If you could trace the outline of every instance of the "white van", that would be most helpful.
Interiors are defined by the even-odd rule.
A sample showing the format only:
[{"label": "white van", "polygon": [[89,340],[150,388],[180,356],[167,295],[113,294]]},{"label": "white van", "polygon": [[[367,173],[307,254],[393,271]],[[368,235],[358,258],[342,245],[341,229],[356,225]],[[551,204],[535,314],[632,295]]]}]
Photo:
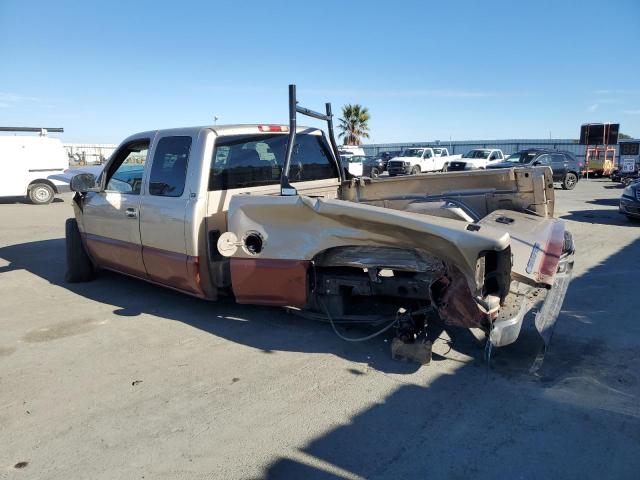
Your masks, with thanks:
[{"label": "white van", "polygon": [[33,204],[49,204],[53,199],[55,194],[68,190],[68,184],[59,180],[49,179],[51,175],[62,174],[68,167],[68,157],[60,140],[42,135],[38,136],[0,136],[0,197],[26,196]]}]

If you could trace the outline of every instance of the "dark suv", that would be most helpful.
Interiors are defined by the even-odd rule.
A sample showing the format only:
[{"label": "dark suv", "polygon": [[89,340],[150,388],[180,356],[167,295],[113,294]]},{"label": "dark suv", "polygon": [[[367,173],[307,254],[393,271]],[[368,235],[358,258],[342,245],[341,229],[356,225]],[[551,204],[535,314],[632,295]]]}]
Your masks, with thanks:
[{"label": "dark suv", "polygon": [[507,157],[504,162],[496,163],[487,165],[487,169],[520,167],[527,166],[548,166],[552,168],[554,182],[560,182],[563,189],[572,190],[575,186],[581,176],[582,164],[569,152],[545,149],[526,149],[513,154]]}]

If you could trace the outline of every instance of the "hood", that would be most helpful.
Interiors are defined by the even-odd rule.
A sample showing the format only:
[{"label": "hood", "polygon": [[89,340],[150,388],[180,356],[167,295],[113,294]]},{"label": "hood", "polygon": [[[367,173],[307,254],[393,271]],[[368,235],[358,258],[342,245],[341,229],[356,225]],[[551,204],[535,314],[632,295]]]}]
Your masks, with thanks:
[{"label": "hood", "polygon": [[500,162],[493,163],[493,162],[489,164],[486,168],[511,168],[519,166],[528,166],[524,164],[519,164],[514,162],[504,161],[498,161]]},{"label": "hood", "polygon": [[489,162],[488,161],[487,159],[475,158],[469,158],[459,157],[454,160],[454,161],[459,162],[464,162],[472,164],[484,165]]},{"label": "hood", "polygon": [[63,173],[51,175],[46,178],[50,179],[55,180],[67,183],[70,183],[71,179],[76,175],[82,173],[91,173],[98,177],[101,173],[105,165],[99,165],[81,166],[67,169]]}]

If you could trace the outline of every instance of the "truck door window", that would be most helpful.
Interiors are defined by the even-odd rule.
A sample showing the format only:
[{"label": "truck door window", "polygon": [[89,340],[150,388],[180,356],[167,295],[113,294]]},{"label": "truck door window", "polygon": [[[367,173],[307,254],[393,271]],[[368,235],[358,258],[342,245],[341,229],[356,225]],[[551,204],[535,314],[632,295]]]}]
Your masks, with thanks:
[{"label": "truck door window", "polygon": [[[288,136],[281,134],[263,134],[261,135],[240,135],[224,136],[217,139],[212,161],[209,182],[209,191],[279,184]],[[322,136],[306,134],[297,134],[296,143],[293,149],[289,177],[292,182],[337,178],[338,174],[337,168],[324,144]]]},{"label": "truck door window", "polygon": [[191,136],[169,136],[161,139],[158,143],[154,154],[149,183],[149,194],[156,196],[180,197],[184,192],[188,162],[192,140]]},{"label": "truck door window", "polygon": [[105,190],[107,192],[113,192],[140,195],[145,162],[149,146],[149,141],[143,141],[127,145],[117,153],[115,161],[108,167]]}]

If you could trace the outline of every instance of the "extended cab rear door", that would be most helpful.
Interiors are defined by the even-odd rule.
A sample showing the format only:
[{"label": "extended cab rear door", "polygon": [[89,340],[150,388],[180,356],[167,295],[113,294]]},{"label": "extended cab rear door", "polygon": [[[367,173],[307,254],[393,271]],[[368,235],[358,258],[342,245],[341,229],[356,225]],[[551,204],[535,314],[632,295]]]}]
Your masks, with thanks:
[{"label": "extended cab rear door", "polygon": [[193,170],[200,163],[190,161],[198,153],[197,136],[192,136],[193,131],[189,129],[182,134],[174,133],[159,133],[153,146],[144,195],[141,200],[140,225],[143,258],[147,273],[151,280],[173,288],[201,295],[197,272],[197,257],[187,255],[185,223],[189,205],[196,200],[196,195],[189,186],[187,181],[189,169]]}]

